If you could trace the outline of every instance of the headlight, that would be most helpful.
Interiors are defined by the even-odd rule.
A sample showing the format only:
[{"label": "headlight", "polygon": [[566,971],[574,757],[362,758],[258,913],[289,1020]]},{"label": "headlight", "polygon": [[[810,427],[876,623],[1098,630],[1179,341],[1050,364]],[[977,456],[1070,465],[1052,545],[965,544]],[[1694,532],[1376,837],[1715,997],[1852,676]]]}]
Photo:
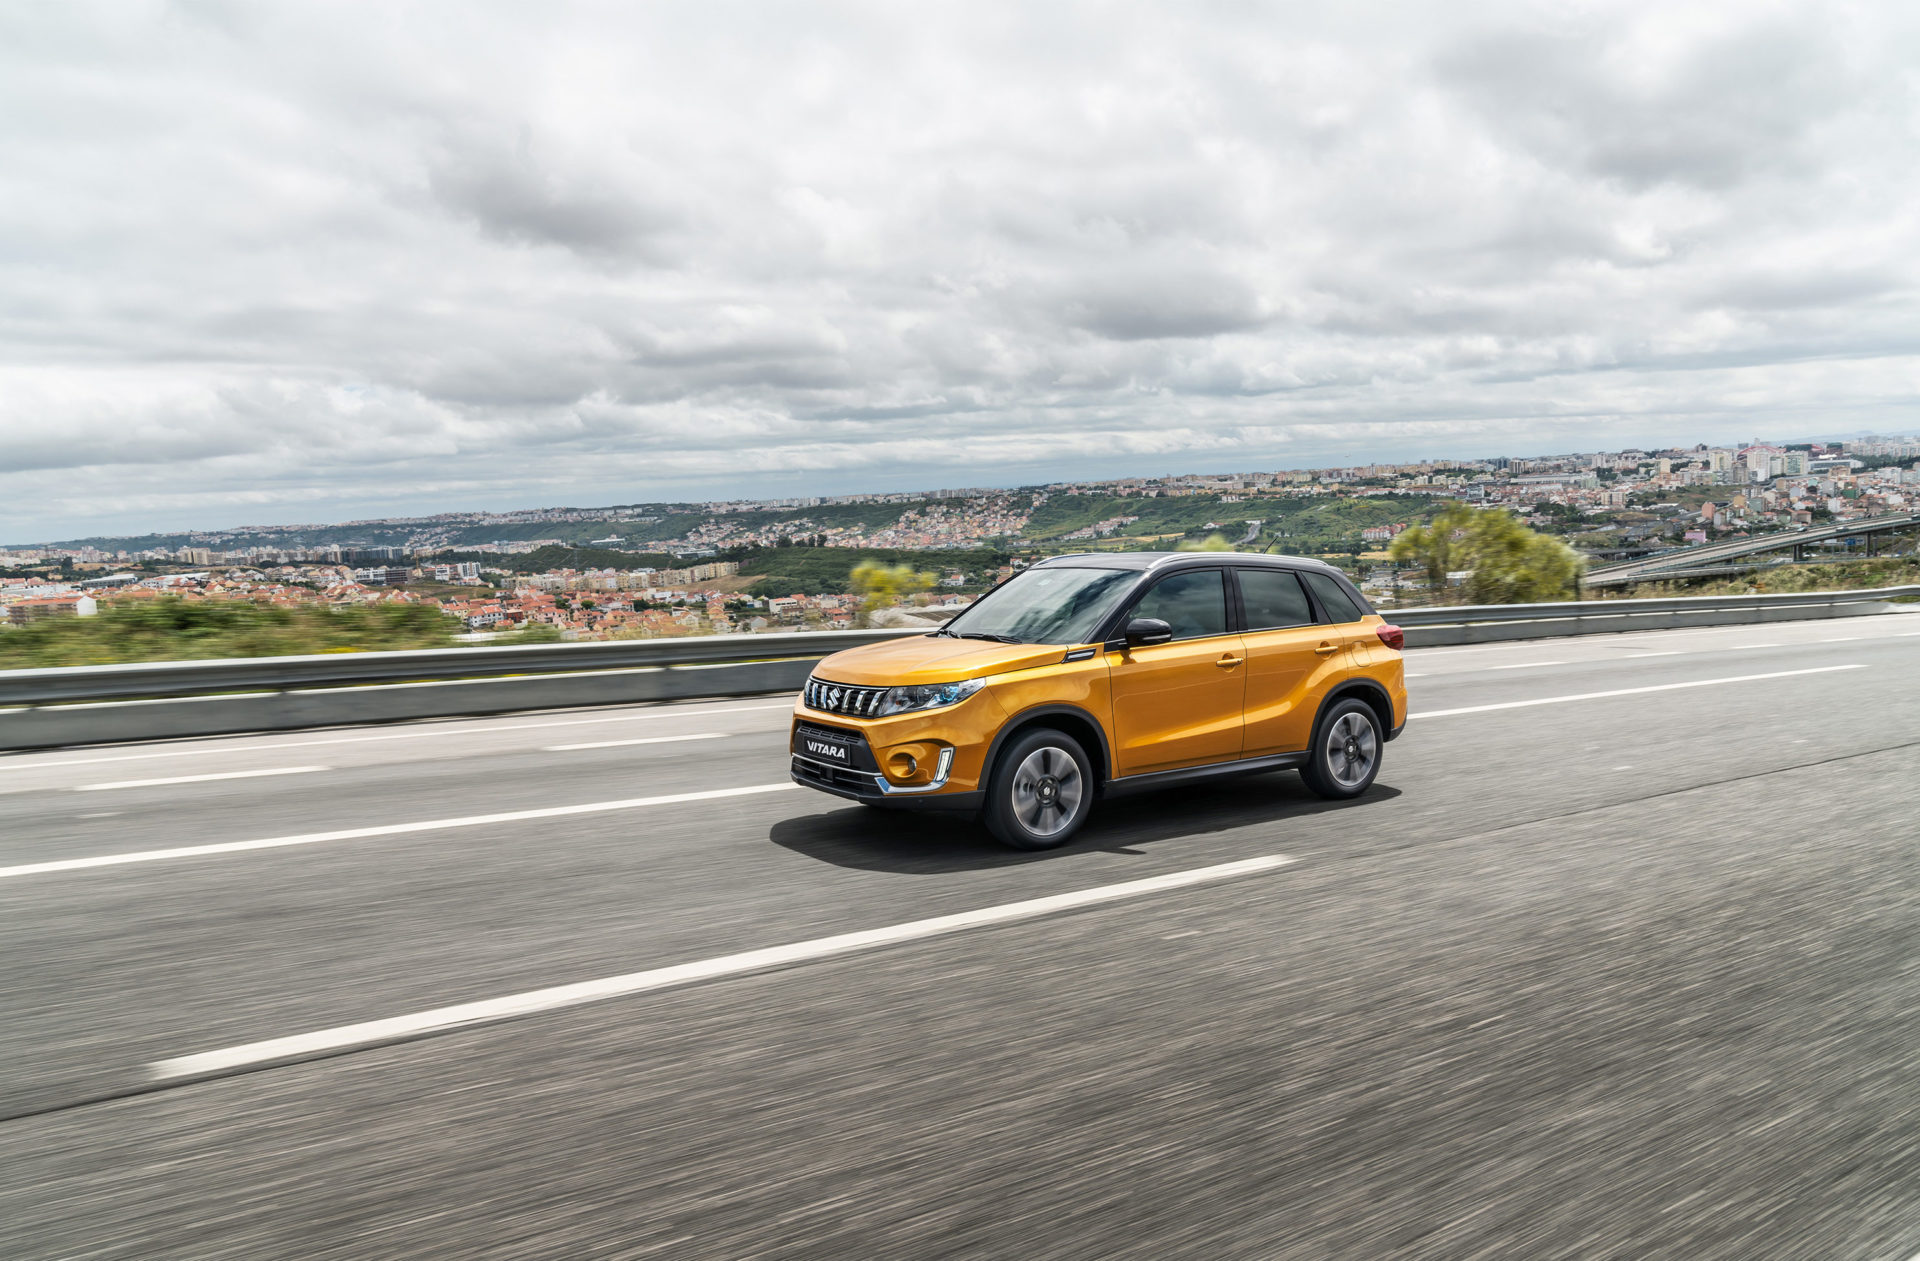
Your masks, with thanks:
[{"label": "headlight", "polygon": [[880,707],[879,717],[914,711],[953,705],[972,695],[984,686],[984,680],[975,679],[958,682],[890,688]]}]

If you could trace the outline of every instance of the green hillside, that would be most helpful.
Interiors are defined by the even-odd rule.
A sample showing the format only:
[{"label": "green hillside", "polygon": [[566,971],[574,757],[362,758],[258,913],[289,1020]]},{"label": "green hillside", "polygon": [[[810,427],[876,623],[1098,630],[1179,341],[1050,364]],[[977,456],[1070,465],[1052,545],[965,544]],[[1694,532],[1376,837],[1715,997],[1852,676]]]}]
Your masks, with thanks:
[{"label": "green hillside", "polygon": [[988,550],[956,550],[922,551],[899,549],[786,547],[726,552],[726,558],[740,561],[742,575],[756,578],[747,592],[758,597],[841,593],[849,590],[851,569],[869,559],[890,565],[903,564],[943,577],[957,569],[966,578],[964,587],[940,589],[978,592],[996,581],[996,570],[1010,561],[1006,553]]}]

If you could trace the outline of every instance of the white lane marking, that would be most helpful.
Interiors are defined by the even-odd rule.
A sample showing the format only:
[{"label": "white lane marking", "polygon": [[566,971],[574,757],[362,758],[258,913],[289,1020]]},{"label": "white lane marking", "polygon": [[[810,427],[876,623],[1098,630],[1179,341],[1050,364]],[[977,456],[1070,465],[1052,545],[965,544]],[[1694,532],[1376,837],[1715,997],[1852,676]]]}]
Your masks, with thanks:
[{"label": "white lane marking", "polygon": [[1541,698],[1414,713],[1408,716],[1416,718],[1448,716],[1536,706],[1715,685],[1789,677],[1865,668],[1864,664],[1841,665],[1710,679]]},{"label": "white lane marking", "polygon": [[[1614,646],[1625,648],[1648,642],[1686,642],[1697,636],[1712,640],[1723,636],[1751,632],[1751,625],[1736,625],[1611,632],[1589,636],[1559,636],[1550,638],[1577,641],[1597,647]],[[1424,658],[1440,658],[1483,652],[1506,652],[1526,650],[1540,646],[1541,640],[1517,640],[1504,643],[1473,645],[1441,645],[1409,649]],[[1820,629],[1824,619],[1808,619],[1804,622],[1775,624],[1778,633],[1805,632]],[[1898,632],[1888,630],[1861,638],[1920,637],[1920,631]],[[1868,617],[1904,617],[1912,614],[1868,615]],[[1689,652],[1709,652],[1715,649],[1704,647]],[[1797,642],[1814,642],[1808,638]]]},{"label": "white lane marking", "polygon": [[1698,651],[1690,652],[1678,650],[1648,652],[1627,654],[1617,659],[1626,660],[1634,660],[1677,655],[1701,655]]},{"label": "white lane marking", "polygon": [[1779,643],[1764,642],[1726,646],[1728,651],[1735,651],[1749,649],[1772,648],[1779,647]]},{"label": "white lane marking", "polygon": [[88,792],[195,783],[321,772],[332,768],[313,765],[211,773],[173,777],[111,782],[74,786],[69,791]]},{"label": "white lane marking", "polygon": [[595,718],[477,726],[443,726],[373,735],[292,741],[263,745],[200,745],[190,748],[100,757],[46,761],[6,759],[0,762],[0,771],[48,768],[162,758],[244,753],[329,745],[467,735],[484,735],[496,732],[590,725],[678,717],[692,717],[771,710],[792,710],[792,701],[782,703],[707,709],[668,709]]},{"label": "white lane marking", "polygon": [[1294,861],[1285,855],[1261,857],[861,931],[467,1003],[162,1060],[147,1066],[154,1080],[172,1080],[390,1042],[707,980],[831,957],[986,926],[997,925],[1145,895],[1274,870]]},{"label": "white lane marking", "polygon": [[1863,637],[1855,636],[1849,636],[1845,637],[1834,637],[1818,639],[1814,642],[1825,643],[1854,642]]},{"label": "white lane marking", "polygon": [[799,787],[790,781],[741,787],[452,818],[251,840],[49,861],[0,868],[0,879],[109,866],[330,842],[591,813],[613,811],[782,791]]},{"label": "white lane marking", "polygon": [[727,738],[726,733],[696,733],[696,734],[640,738],[547,746],[545,751],[569,751],[638,745],[669,743]]},{"label": "white lane marking", "polygon": [[1487,667],[1487,671],[1500,670],[1512,670],[1563,665],[1568,663],[1556,660],[1507,665],[1501,666]]}]

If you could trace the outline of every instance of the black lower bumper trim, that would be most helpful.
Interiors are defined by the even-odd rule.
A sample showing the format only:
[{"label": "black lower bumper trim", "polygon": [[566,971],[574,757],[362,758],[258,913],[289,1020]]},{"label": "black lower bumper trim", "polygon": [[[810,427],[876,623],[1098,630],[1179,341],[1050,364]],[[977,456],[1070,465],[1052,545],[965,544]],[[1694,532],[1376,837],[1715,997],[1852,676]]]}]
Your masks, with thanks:
[{"label": "black lower bumper trim", "polygon": [[842,770],[797,757],[792,760],[790,775],[796,784],[850,800],[892,809],[956,812],[971,812],[980,808],[984,794],[978,791],[918,795],[909,793],[889,794],[876,789],[874,775]]}]

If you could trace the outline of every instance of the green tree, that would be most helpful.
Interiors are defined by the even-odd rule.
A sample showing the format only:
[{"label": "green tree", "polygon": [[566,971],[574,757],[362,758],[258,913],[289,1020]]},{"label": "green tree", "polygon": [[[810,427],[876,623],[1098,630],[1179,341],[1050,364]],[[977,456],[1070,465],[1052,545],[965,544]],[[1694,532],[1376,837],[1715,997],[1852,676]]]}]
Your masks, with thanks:
[{"label": "green tree", "polygon": [[910,595],[931,589],[937,576],[929,572],[916,571],[907,564],[889,565],[867,560],[856,566],[850,576],[853,591],[861,597],[857,624],[866,625],[874,612],[882,608],[894,606]]},{"label": "green tree", "polygon": [[1529,529],[1508,511],[1475,509],[1458,503],[1446,506],[1429,525],[1413,527],[1401,533],[1391,544],[1390,554],[1397,561],[1413,561],[1425,567],[1430,591],[1437,602],[1476,604],[1528,603],[1568,599],[1574,596],[1584,561],[1564,543]]}]

